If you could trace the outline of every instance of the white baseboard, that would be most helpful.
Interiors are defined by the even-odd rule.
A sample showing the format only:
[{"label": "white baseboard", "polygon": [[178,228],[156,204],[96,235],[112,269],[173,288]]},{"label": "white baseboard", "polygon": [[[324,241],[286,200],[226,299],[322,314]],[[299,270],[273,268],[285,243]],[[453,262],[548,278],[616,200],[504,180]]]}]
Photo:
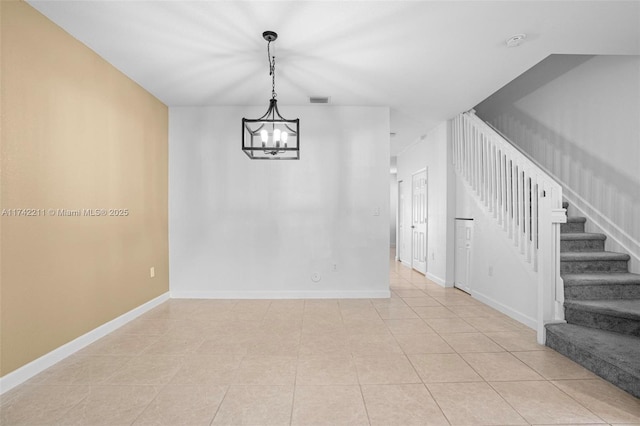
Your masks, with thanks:
[{"label": "white baseboard", "polygon": [[512,318],[529,327],[535,330],[537,329],[537,320],[519,312],[479,292],[472,290],[471,293],[472,297],[489,306]]},{"label": "white baseboard", "polygon": [[427,272],[425,276],[430,280],[441,286],[446,287],[446,283],[445,280],[439,277],[428,272]]},{"label": "white baseboard", "polygon": [[169,291],[108,322],[65,344],[8,374],[0,378],[0,395],[6,392],[76,352],[117,329],[134,319],[169,299]]},{"label": "white baseboard", "polygon": [[333,299],[378,298],[390,298],[390,290],[371,291],[267,291],[199,291],[171,291],[171,299]]}]

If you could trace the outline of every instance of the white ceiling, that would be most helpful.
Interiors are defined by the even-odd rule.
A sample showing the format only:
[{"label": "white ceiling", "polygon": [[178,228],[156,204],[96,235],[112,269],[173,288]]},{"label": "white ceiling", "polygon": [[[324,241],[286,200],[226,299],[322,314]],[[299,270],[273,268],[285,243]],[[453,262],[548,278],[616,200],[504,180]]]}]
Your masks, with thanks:
[{"label": "white ceiling", "polygon": [[[271,90],[265,42],[261,35],[264,30],[276,30],[277,90],[283,116],[295,117],[295,106],[308,104],[308,96],[329,96],[333,105],[389,106],[391,111],[391,131],[398,135],[391,139],[391,154],[395,155],[439,122],[472,107],[550,54],[640,54],[640,1],[274,1],[36,1],[28,0],[33,6],[168,105],[267,105]],[[504,40],[517,33],[527,33],[526,42],[517,48],[507,48]]]}]

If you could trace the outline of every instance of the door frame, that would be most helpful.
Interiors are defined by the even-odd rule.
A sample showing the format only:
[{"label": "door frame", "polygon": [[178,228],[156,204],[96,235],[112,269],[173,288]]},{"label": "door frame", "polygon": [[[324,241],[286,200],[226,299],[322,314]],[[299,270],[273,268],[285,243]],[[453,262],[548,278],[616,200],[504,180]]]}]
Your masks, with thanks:
[{"label": "door frame", "polygon": [[[474,249],[473,245],[475,228],[475,222],[474,218],[464,217],[455,217],[454,220],[456,226],[454,226],[454,280],[453,287],[470,295],[472,291],[472,279],[470,270],[474,254]],[[471,245],[469,253],[467,268],[469,268],[469,272],[467,275],[467,280],[466,287],[459,286],[457,280],[458,276],[457,272],[459,259],[458,258],[457,241],[458,243],[458,229],[457,225],[458,221],[462,221],[471,223]]]},{"label": "door frame", "polygon": [[401,259],[400,254],[402,238],[402,232],[404,232],[404,229],[400,230],[400,224],[401,220],[400,215],[400,211],[404,212],[404,208],[401,207],[402,199],[401,197],[402,195],[401,191],[403,180],[398,180],[396,184],[397,184],[397,192],[396,215],[396,241],[395,260],[400,261]]},{"label": "door frame", "polygon": [[[411,224],[413,227],[413,217],[414,187],[413,183],[415,175],[425,172],[425,204],[426,202],[425,211],[425,261],[424,259],[425,267],[424,275],[426,276],[428,269],[428,222],[429,216],[428,212],[429,202],[429,186],[428,167],[424,167],[419,169],[411,174],[411,200],[410,204],[411,218]],[[414,267],[413,244],[411,244],[410,247],[411,254],[410,259],[410,267],[417,272],[422,273],[422,272]],[[413,228],[411,228],[411,240],[413,243]]]},{"label": "door frame", "polygon": [[[399,188],[398,189],[398,196],[399,198],[397,216],[398,223],[397,228],[397,236],[396,250],[397,260],[407,266],[411,267],[411,250],[410,237],[408,240],[406,233],[409,226],[406,219],[407,212],[410,212],[411,206],[410,193],[406,187],[407,183],[404,179],[398,181]],[[401,231],[400,227],[400,221],[404,223]],[[402,248],[402,244],[405,244],[405,249]],[[404,196],[404,205],[403,202],[403,198]]]}]

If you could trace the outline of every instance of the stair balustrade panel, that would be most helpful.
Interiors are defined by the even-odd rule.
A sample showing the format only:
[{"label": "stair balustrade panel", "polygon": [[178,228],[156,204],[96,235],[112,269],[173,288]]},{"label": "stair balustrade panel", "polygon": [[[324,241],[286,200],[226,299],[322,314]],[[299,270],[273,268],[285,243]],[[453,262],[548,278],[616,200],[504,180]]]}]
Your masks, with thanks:
[{"label": "stair balustrade panel", "polygon": [[563,284],[560,274],[560,223],[566,222],[566,215],[562,205],[562,188],[557,182],[500,134],[470,111],[459,115],[452,120],[453,162],[457,174],[468,186],[487,215],[491,217],[504,232],[504,237],[511,241],[522,259],[538,277],[538,307],[537,330],[539,343],[545,343],[545,324],[564,321],[564,303]]}]

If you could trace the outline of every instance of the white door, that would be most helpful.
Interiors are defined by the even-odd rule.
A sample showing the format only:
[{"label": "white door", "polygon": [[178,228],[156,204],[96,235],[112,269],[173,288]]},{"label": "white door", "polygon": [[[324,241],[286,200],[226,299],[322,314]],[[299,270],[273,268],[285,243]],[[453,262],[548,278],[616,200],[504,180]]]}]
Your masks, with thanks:
[{"label": "white door", "polygon": [[455,287],[471,294],[470,271],[473,235],[473,220],[469,219],[456,219],[456,225],[455,234],[456,238],[455,253]]},{"label": "white door", "polygon": [[427,241],[427,172],[424,170],[413,175],[412,180],[412,217],[411,221],[412,237],[412,268],[426,275]]}]

